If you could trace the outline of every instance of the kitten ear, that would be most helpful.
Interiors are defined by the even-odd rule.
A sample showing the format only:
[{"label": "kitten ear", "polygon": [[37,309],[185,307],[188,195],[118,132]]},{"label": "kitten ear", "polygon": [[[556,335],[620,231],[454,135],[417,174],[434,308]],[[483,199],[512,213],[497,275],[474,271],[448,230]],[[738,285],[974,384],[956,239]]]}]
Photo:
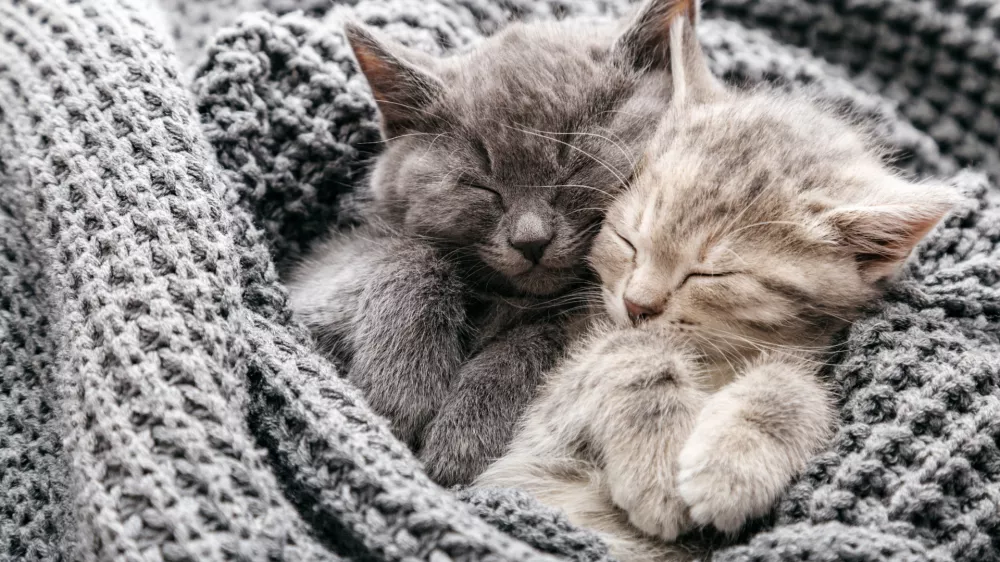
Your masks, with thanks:
[{"label": "kitten ear", "polygon": [[951,190],[940,186],[915,185],[898,182],[906,187],[899,189],[892,189],[888,197],[868,203],[836,207],[827,213],[826,220],[832,226],[855,256],[866,278],[873,282],[893,276],[926,234],[937,225],[955,204],[957,197]]},{"label": "kitten ear", "polygon": [[621,63],[638,70],[661,69],[671,71],[674,92],[688,92],[696,99],[705,99],[722,91],[722,87],[708,68],[696,31],[700,16],[700,0],[646,0],[614,44],[612,51]]},{"label": "kitten ear", "polygon": [[368,81],[381,114],[383,131],[386,137],[391,138],[405,131],[416,129],[428,121],[427,106],[444,92],[444,86],[434,73],[435,61],[432,57],[407,48],[393,41],[380,37],[375,31],[355,23],[346,23],[345,34],[357,60],[360,69]]},{"label": "kitten ear", "polygon": [[687,18],[689,23],[688,28],[694,29],[698,18],[699,4],[697,0],[646,0],[640,7],[632,19],[614,43],[613,52],[624,63],[639,69],[655,68],[662,69],[670,65],[670,38],[673,21],[679,17]]}]

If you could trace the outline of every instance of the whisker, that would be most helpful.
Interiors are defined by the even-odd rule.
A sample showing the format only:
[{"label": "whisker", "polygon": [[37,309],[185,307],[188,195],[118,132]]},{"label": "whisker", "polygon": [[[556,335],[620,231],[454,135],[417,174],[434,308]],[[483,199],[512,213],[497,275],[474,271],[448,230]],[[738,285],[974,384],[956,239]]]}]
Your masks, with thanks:
[{"label": "whisker", "polygon": [[634,170],[635,166],[635,162],[629,154],[620,143],[616,142],[609,138],[596,133],[586,132],[560,132],[544,131],[535,129],[536,131],[542,134],[553,135],[563,135],[586,136],[590,136],[602,139],[610,143],[618,148],[629,162],[630,165]]},{"label": "whisker", "polygon": [[698,329],[714,332],[716,334],[724,337],[737,338],[748,343],[752,342],[757,343],[775,348],[790,349],[788,350],[815,352],[823,352],[836,347],[838,344],[825,345],[821,346],[802,346],[781,344],[758,339],[750,336],[699,325]]},{"label": "whisker", "polygon": [[726,233],[725,237],[726,236],[731,236],[737,233],[750,228],[767,225],[774,224],[783,224],[795,226],[803,226],[799,223],[788,221],[776,220],[774,221],[763,221],[744,226],[733,231]]},{"label": "whisker", "polygon": [[[752,348],[759,352],[764,352],[775,353],[795,358],[795,359],[820,366],[834,366],[835,363],[815,359],[811,356],[820,355],[833,355],[834,351],[828,348],[809,348],[794,346],[789,346],[753,339],[736,334],[716,331],[714,336],[748,345]],[[697,329],[704,330],[711,330],[712,329],[701,326]]]},{"label": "whisker", "polygon": [[438,114],[430,111],[424,108],[419,107],[385,99],[380,99],[376,100],[378,104],[387,104],[394,105],[436,118],[440,118],[442,117]]},{"label": "whisker", "polygon": [[[435,136],[435,137],[425,149],[419,161],[423,163],[430,154],[434,146],[437,142],[442,136],[448,136],[448,133],[441,133]],[[444,176],[447,178],[453,171],[449,171],[448,175]]]},{"label": "whisker", "polygon": [[607,170],[623,185],[628,183],[626,179],[617,170],[613,169],[610,165],[584,150],[558,139],[542,134],[525,129],[516,127],[501,123],[502,126],[516,130],[521,132],[527,134],[550,140],[566,146],[587,156]]},{"label": "whisker", "polygon": [[555,185],[520,185],[517,187],[532,188],[583,188],[598,192],[608,197],[614,197],[614,195],[609,192],[592,186],[579,184],[559,184]]},{"label": "whisker", "polygon": [[726,362],[734,374],[738,374],[739,371],[726,354],[718,345],[710,339],[693,331],[688,332],[697,337],[702,341],[715,349]]},{"label": "whisker", "polygon": [[739,213],[726,223],[722,229],[725,233],[720,238],[724,238],[732,234],[730,231],[735,224],[762,198],[767,191],[768,190],[762,189]]},{"label": "whisker", "polygon": [[639,114],[631,112],[620,110],[606,110],[599,113],[597,115],[612,114],[620,114],[638,118],[643,118]]},{"label": "whisker", "polygon": [[411,133],[401,134],[393,137],[382,139],[376,141],[364,142],[356,143],[359,145],[366,145],[385,144],[392,141],[403,138],[417,136],[430,136],[434,133],[418,132]]}]

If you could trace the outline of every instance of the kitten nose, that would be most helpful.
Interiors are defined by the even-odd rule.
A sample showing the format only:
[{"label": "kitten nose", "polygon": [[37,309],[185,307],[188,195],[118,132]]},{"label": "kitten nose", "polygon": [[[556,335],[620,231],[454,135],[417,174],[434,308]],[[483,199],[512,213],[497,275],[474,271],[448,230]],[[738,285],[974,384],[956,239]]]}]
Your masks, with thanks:
[{"label": "kitten nose", "polygon": [[521,252],[526,259],[536,264],[540,262],[546,249],[553,237],[553,229],[543,218],[534,212],[526,212],[517,219],[509,240],[510,245]]},{"label": "kitten nose", "polygon": [[537,238],[539,239],[519,240],[512,240],[511,245],[522,253],[525,258],[536,264],[540,262],[547,246],[552,238]]},{"label": "kitten nose", "polygon": [[654,307],[638,304],[625,298],[624,302],[627,313],[633,324],[637,324],[641,322],[655,317],[661,314],[663,311],[662,307]]}]

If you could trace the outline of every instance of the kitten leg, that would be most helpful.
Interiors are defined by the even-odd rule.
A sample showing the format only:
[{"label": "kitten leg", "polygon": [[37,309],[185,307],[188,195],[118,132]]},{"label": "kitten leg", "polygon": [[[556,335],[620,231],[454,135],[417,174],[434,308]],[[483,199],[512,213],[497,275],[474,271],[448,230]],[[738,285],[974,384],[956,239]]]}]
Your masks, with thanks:
[{"label": "kitten leg", "polygon": [[300,267],[289,282],[291,309],[311,330],[320,345],[329,354],[346,361],[349,380],[359,388],[374,411],[388,418],[395,435],[412,447],[416,447],[424,428],[438,410],[462,359],[465,324],[464,290],[456,275],[435,249],[421,241],[395,237],[380,237],[364,230],[337,235]]},{"label": "kitten leg", "polygon": [[614,332],[597,355],[590,357],[596,384],[591,394],[595,407],[588,429],[597,443],[612,502],[627,513],[629,522],[646,534],[671,541],[690,527],[686,506],[676,491],[677,473],[677,457],[708,395],[701,386],[692,360],[678,341],[666,334],[650,330],[632,329]]},{"label": "kitten leg", "polygon": [[671,541],[690,526],[685,504],[676,491],[676,458],[707,396],[680,344],[666,334],[638,329],[625,329],[600,332],[586,341],[550,376],[538,400],[529,411],[508,453],[488,470],[477,484],[520,487],[529,491],[545,504],[565,510],[575,523],[625,537],[630,535],[619,530],[626,521],[647,535]]},{"label": "kitten leg", "polygon": [[[661,337],[632,330],[602,332],[577,345],[568,358],[546,376],[545,384],[526,413],[507,452],[475,481],[477,487],[517,488],[528,492],[545,505],[562,510],[572,523],[599,532],[616,559],[632,562],[657,562],[691,560],[694,554],[658,538],[672,539],[689,525],[683,505],[672,484],[671,451],[676,452],[684,436],[663,448],[661,431],[653,429],[658,443],[646,442],[648,424],[633,425],[628,421],[636,412],[626,405],[637,395],[659,395],[661,403],[672,404],[675,400],[662,397],[665,389],[649,382],[652,377],[662,384],[664,377],[649,376],[675,370],[676,379],[683,393],[696,395],[680,401],[690,403],[691,412],[679,416],[693,420],[704,394],[693,389],[695,382],[686,365],[674,365],[672,359],[682,359],[676,348]],[[637,481],[650,501],[641,501],[640,494],[626,493]],[[621,503],[632,507],[631,514],[621,507]],[[638,407],[647,409],[657,398]],[[676,420],[660,418],[666,425]],[[624,435],[630,443],[617,441]],[[621,407],[630,410],[624,416]],[[612,487],[618,499],[612,499]]]},{"label": "kitten leg", "polygon": [[492,466],[474,483],[476,487],[519,489],[528,493],[544,505],[561,511],[570,523],[596,532],[608,546],[613,559],[625,562],[688,562],[696,559],[696,553],[686,547],[666,542],[642,532],[629,522],[628,515],[611,501],[606,483],[604,471],[589,460],[573,459],[545,450],[545,441],[552,441],[549,436],[540,436],[543,442],[534,442],[540,449],[534,450],[524,441],[518,451],[512,451]]},{"label": "kitten leg", "polygon": [[462,366],[454,387],[428,429],[423,449],[420,455],[431,478],[443,485],[468,484],[507,448],[519,418],[533,397],[543,373],[553,366],[563,349],[565,336],[563,327],[553,324],[534,324],[514,327],[492,341]]},{"label": "kitten leg", "polygon": [[794,477],[803,470],[810,456],[827,444],[834,421],[831,394],[818,378],[815,367],[796,361],[760,363],[713,396],[700,414],[694,430],[684,447],[679,458],[680,472],[679,492],[690,507],[691,517],[700,524],[711,524],[724,532],[735,532],[750,518],[765,515]]}]

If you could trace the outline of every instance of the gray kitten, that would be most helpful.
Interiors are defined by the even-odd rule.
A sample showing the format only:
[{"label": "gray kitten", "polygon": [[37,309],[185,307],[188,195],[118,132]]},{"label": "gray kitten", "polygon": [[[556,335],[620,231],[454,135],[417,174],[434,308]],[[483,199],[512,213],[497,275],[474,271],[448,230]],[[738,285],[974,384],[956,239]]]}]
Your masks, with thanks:
[{"label": "gray kitten", "polygon": [[328,353],[345,362],[350,380],[362,390],[373,409],[388,418],[396,435],[418,451],[431,477],[444,485],[467,483],[503,451],[540,378],[563,352],[566,316],[575,304],[574,292],[589,273],[584,261],[607,205],[626,181],[670,100],[662,85],[667,76],[665,8],[670,2],[652,0],[620,31],[574,23],[516,24],[462,55],[438,59],[395,44],[371,30],[348,24],[346,34],[377,101],[387,145],[372,174],[374,205],[367,227],[337,234],[310,254],[290,277],[291,305]]},{"label": "gray kitten", "polygon": [[684,558],[684,551],[668,542],[699,524],[734,533],[749,519],[765,514],[814,453],[826,445],[835,425],[834,398],[819,376],[833,349],[834,338],[876,300],[918,242],[950,209],[954,195],[944,187],[909,183],[885,167],[882,153],[862,130],[807,98],[762,90],[741,93],[725,91],[710,77],[692,32],[696,3],[680,1],[672,32],[675,98],[629,187],[618,197],[593,245],[591,261],[600,276],[607,319],[549,377],[506,455],[483,474],[476,485],[525,488],[547,504],[563,508],[575,522],[606,532],[615,556],[624,561]]}]

